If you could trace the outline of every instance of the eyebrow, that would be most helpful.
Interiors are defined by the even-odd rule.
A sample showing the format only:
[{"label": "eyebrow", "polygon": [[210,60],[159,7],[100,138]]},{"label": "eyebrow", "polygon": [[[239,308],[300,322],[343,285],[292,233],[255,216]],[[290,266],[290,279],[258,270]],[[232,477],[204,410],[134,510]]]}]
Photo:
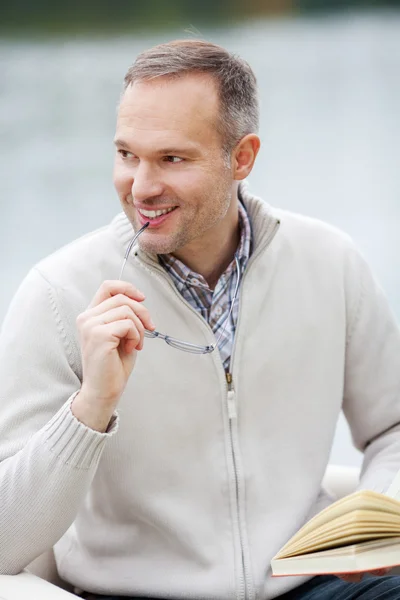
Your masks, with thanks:
[{"label": "eyebrow", "polygon": [[[162,155],[178,155],[182,154],[191,155],[197,155],[199,152],[195,145],[186,145],[188,146],[176,147],[168,147],[157,150],[157,154]],[[130,146],[125,141],[117,138],[114,142],[115,146],[130,151]]]},{"label": "eyebrow", "polygon": [[114,145],[128,150],[129,148],[128,144],[122,140],[118,139],[115,139],[114,141]]}]

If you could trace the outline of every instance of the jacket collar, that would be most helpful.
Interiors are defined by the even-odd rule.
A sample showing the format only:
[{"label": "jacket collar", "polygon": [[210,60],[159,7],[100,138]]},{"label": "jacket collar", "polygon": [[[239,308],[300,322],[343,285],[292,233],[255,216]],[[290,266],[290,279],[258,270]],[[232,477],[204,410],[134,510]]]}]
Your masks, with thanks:
[{"label": "jacket collar", "polygon": [[270,238],[271,233],[279,222],[279,219],[273,208],[260,198],[250,193],[248,189],[248,183],[245,181],[240,183],[238,193],[239,197],[245,206],[251,223],[253,240],[253,253],[257,252]]}]

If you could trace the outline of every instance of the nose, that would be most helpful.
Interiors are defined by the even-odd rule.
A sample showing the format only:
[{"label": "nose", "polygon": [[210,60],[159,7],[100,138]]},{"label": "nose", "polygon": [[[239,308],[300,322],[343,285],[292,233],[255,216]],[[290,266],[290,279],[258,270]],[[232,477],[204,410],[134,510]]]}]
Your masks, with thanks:
[{"label": "nose", "polygon": [[156,168],[152,168],[149,164],[147,164],[142,161],[141,162],[136,169],[132,184],[132,196],[136,201],[141,202],[153,197],[161,196],[163,192],[163,184],[160,177],[160,174]]}]

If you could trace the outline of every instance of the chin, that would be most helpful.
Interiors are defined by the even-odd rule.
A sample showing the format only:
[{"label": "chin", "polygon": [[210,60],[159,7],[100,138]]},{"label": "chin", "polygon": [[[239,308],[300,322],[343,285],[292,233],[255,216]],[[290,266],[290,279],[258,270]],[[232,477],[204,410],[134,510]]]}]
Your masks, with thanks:
[{"label": "chin", "polygon": [[161,240],[163,239],[156,240],[146,239],[143,237],[147,234],[144,232],[141,240],[139,237],[138,243],[142,250],[150,254],[169,254],[174,252],[177,250],[177,246],[167,239]]}]

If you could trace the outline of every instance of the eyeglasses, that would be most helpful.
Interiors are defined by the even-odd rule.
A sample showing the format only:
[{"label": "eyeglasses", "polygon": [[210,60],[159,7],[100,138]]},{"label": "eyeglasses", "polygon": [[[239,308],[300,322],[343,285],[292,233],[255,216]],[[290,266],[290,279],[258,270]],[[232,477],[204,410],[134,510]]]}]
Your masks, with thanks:
[{"label": "eyeglasses", "polygon": [[[237,295],[241,278],[241,272],[240,263],[237,254],[235,254],[235,258],[237,273],[237,280],[230,308],[229,312],[224,322],[223,327],[216,342],[216,343],[208,345],[198,345],[182,341],[167,335],[161,333],[157,331],[150,331],[145,329],[144,335],[148,338],[157,338],[165,341],[170,346],[179,350],[195,354],[208,354],[213,352],[217,347],[225,331],[228,322],[231,316],[234,305]],[[127,248],[119,277],[121,281],[127,260],[136,241],[143,231],[148,227],[149,223],[147,223],[134,235]]]}]

